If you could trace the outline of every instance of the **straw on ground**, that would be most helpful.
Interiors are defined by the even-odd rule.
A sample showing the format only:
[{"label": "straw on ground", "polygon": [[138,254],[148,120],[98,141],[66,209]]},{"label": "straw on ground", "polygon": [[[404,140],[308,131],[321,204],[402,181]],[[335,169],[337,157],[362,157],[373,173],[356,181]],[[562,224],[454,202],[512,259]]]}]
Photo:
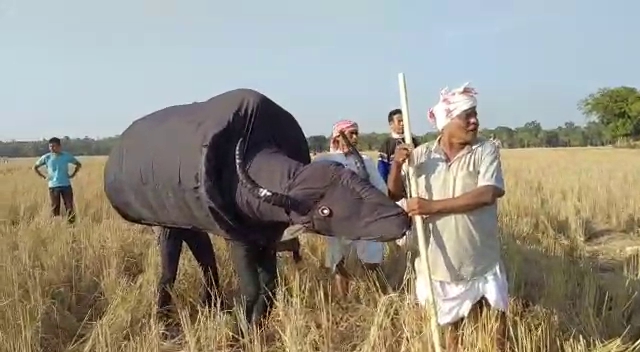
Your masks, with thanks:
[{"label": "straw on ground", "polygon": [[[155,239],[150,230],[124,222],[111,209],[102,192],[102,168],[105,158],[86,158],[85,167],[74,182],[79,221],[74,228],[49,218],[46,185],[30,171],[32,160],[13,161],[0,167],[0,351],[214,351],[231,349],[228,316],[199,311],[196,302],[200,284],[197,266],[188,253],[181,265],[176,288],[185,332],[183,340],[172,344],[160,343],[158,326],[153,323],[155,291],[159,263]],[[640,306],[635,295],[639,287],[640,263],[636,246],[640,246],[640,195],[634,185],[640,183],[640,153],[632,150],[586,149],[506,150],[502,152],[508,193],[499,206],[504,253],[513,298],[510,307],[510,340],[513,351],[632,351],[640,347],[630,345],[640,338]],[[428,314],[413,303],[411,279],[395,294],[383,295],[369,279],[355,282],[348,300],[340,300],[330,295],[328,274],[319,268],[323,262],[324,244],[320,238],[304,237],[305,262],[297,269],[288,256],[280,262],[282,278],[277,307],[271,319],[271,329],[253,343],[249,351],[431,351]],[[465,347],[467,351],[490,351],[492,340],[485,337],[491,329],[489,318],[479,326],[465,327]],[[225,292],[234,295],[238,287],[222,240],[214,238]],[[384,268],[393,284],[399,282],[405,273],[404,256],[390,244]]]}]

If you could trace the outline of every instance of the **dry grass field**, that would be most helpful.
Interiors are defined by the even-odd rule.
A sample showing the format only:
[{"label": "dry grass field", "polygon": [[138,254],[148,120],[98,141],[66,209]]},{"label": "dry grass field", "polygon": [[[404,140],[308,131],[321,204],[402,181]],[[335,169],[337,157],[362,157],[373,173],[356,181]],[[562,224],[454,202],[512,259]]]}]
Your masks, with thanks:
[{"label": "dry grass field", "polygon": [[[30,171],[33,160],[17,160],[0,166],[0,352],[42,351],[232,351],[229,316],[199,310],[196,302],[201,279],[195,262],[186,248],[176,288],[184,334],[181,342],[161,343],[159,328],[154,322],[155,285],[160,267],[154,235],[148,229],[126,223],[112,211],[102,191],[103,158],[85,158],[85,168],[74,181],[79,222],[71,228],[61,220],[50,220],[46,184]],[[501,231],[512,299],[510,309],[510,344],[513,351],[640,351],[640,298],[636,297],[640,280],[638,258],[632,246],[640,246],[640,152],[631,150],[597,149],[560,149],[552,150],[503,150],[503,163],[508,195],[499,204]],[[384,294],[369,280],[354,281],[349,299],[338,299],[329,293],[329,278],[321,268],[325,248],[321,238],[304,237],[304,262],[297,268],[286,254],[280,262],[281,286],[270,329],[245,350],[253,351],[353,351],[368,352],[391,351],[431,351],[428,315],[412,301],[412,279],[394,293]],[[237,292],[236,279],[222,240],[214,238],[225,292],[232,296]],[[465,327],[465,351],[492,351],[485,330],[488,318],[478,327]],[[402,278],[405,271],[403,254],[390,244],[384,270],[390,278]]]}]

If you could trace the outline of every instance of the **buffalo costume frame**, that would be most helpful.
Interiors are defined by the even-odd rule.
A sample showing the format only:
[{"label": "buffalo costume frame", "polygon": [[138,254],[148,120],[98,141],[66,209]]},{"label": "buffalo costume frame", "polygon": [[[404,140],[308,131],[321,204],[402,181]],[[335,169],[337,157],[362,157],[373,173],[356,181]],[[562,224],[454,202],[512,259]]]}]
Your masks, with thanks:
[{"label": "buffalo costume frame", "polygon": [[[259,151],[269,147],[274,147],[285,153],[288,157],[305,165],[311,162],[308,146],[305,135],[295,118],[287,111],[263,94],[250,89],[237,89],[216,96],[206,101],[169,107],[147,115],[137,120],[121,134],[119,143],[111,151],[104,170],[105,192],[109,201],[120,216],[130,222],[142,225],[171,227],[200,230],[216,234],[231,240],[245,242],[264,241],[254,237],[261,232],[258,224],[253,225],[238,212],[234,196],[243,183],[235,169],[244,161],[243,155],[248,160]],[[236,156],[236,147],[240,147],[241,154]]]}]

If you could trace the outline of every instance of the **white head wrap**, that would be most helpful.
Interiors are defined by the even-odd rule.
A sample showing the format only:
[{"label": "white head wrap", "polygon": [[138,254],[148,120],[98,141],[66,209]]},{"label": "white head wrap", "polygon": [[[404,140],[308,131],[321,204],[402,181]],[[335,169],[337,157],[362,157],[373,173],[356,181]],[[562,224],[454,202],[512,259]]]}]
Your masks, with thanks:
[{"label": "white head wrap", "polygon": [[447,87],[441,90],[439,103],[430,109],[428,115],[429,119],[437,128],[440,132],[448,124],[450,120],[457,116],[462,112],[470,108],[477,106],[477,100],[474,95],[478,94],[474,88],[468,87],[469,83],[465,83],[463,86],[452,91],[449,91]]}]

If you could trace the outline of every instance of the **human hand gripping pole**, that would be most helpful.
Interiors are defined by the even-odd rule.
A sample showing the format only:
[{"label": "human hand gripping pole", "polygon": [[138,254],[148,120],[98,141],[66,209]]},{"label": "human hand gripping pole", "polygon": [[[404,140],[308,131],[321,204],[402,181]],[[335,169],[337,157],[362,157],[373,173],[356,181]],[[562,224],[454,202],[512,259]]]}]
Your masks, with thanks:
[{"label": "human hand gripping pole", "polygon": [[[414,216],[414,225],[416,229],[418,240],[421,264],[427,276],[427,282],[429,291],[431,296],[430,313],[430,321],[434,351],[441,352],[442,348],[440,341],[440,336],[437,324],[437,310],[431,277],[430,265],[428,261],[425,234],[424,220],[422,216]],[[406,81],[404,73],[399,73],[398,78],[404,129],[404,134],[405,144],[413,145],[410,123],[408,104],[408,99],[406,85]],[[407,162],[407,176],[409,184],[405,186],[407,198],[418,196],[417,191],[417,181],[414,171],[414,161],[410,153]]]}]

